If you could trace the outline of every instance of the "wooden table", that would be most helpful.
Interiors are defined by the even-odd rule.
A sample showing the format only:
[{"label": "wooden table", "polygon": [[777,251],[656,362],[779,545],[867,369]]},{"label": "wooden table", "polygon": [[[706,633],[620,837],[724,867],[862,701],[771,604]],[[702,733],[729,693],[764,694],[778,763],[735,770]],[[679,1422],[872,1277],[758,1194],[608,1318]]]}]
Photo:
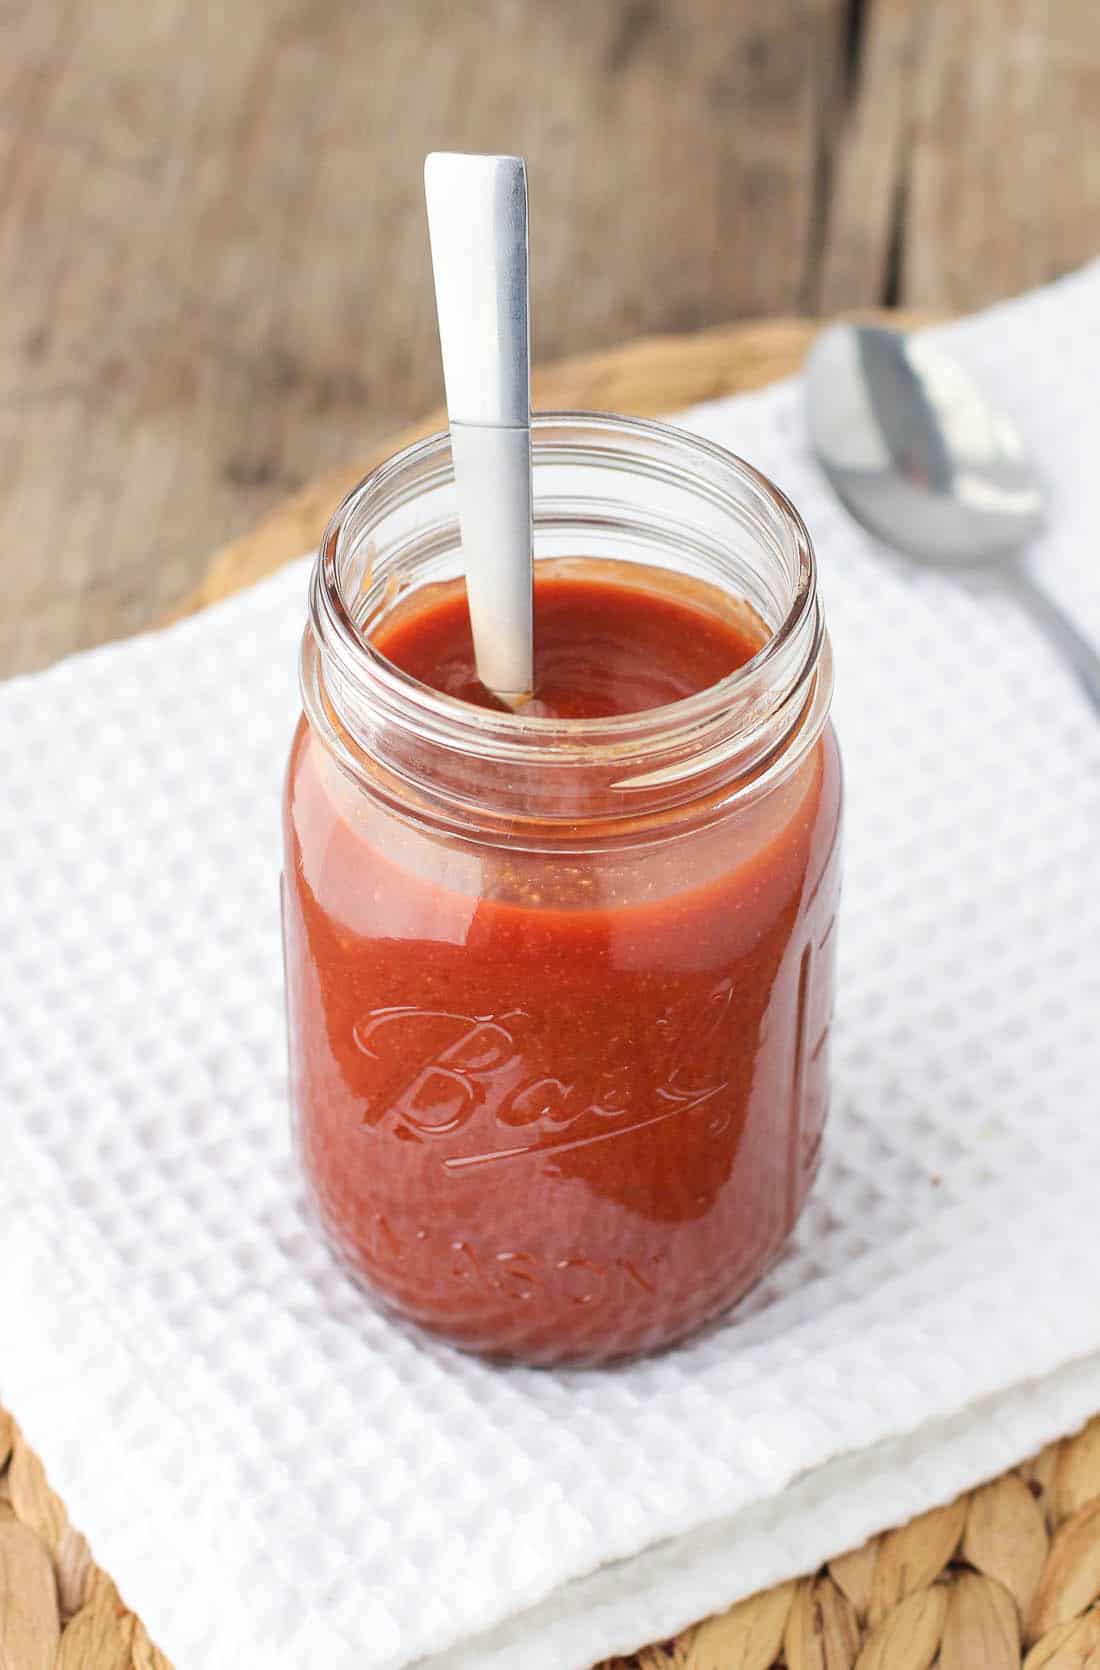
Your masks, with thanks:
[{"label": "wooden table", "polygon": [[1089,124],[1100,99],[1100,14],[1092,0],[463,0],[61,0],[0,0],[0,572],[0,673],[24,669],[148,623],[190,590],[215,547],[319,470],[366,454],[380,438],[437,403],[440,380],[419,172],[427,148],[512,148],[530,159],[536,356],[554,358],[652,331],[685,331],[741,317],[819,312],[885,300],[956,312],[1042,281],[1092,255],[1100,226],[1100,181]]}]

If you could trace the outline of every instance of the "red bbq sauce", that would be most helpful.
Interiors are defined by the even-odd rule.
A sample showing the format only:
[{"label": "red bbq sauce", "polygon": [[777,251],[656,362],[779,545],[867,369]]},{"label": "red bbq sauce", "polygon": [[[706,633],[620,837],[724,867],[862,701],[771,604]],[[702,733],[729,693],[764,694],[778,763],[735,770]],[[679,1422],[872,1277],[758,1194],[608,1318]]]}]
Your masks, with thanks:
[{"label": "red bbq sauce", "polygon": [[[666,705],[711,686],[748,661],[760,646],[764,635],[749,612],[716,615],[679,598],[603,580],[555,577],[540,580],[535,591],[536,677],[533,701],[521,711],[537,717],[580,719],[626,714]],[[402,617],[375,637],[376,646],[401,669],[441,692],[490,709],[501,705],[477,679],[471,627],[464,592],[449,588],[433,608]]]},{"label": "red bbq sauce", "polygon": [[[796,1217],[815,1170],[824,1118],[838,867],[839,763],[830,727],[784,782],[740,807],[668,836],[553,856],[492,841],[460,850],[368,802],[302,722],[292,750],[287,807],[286,941],[293,1101],[302,1160],[325,1227],[353,1269],[401,1312],[464,1346],[536,1362],[593,1361],[653,1348],[681,1336],[735,1301],[769,1265]],[[592,718],[662,706],[714,684],[753,656],[764,634],[752,612],[670,575],[636,586],[597,577],[597,569],[541,578],[535,586],[536,716]],[[469,703],[497,705],[477,681],[464,591],[452,585],[398,608],[374,635],[374,645],[408,675]]]}]

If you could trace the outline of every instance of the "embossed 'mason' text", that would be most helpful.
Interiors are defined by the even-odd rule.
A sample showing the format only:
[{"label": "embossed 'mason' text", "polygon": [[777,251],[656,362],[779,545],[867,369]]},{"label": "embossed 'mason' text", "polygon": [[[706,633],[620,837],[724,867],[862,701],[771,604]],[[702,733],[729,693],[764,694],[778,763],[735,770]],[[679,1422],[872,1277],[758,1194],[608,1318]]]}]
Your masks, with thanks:
[{"label": "embossed 'mason' text", "polygon": [[596,1304],[613,1293],[654,1295],[658,1290],[665,1259],[657,1253],[641,1261],[619,1256],[603,1262],[580,1252],[560,1259],[523,1248],[498,1248],[475,1243],[469,1239],[438,1237],[426,1228],[400,1234],[382,1213],[375,1213],[368,1228],[367,1245],[375,1267],[422,1279],[426,1275],[452,1286],[471,1288],[522,1303],[544,1293],[581,1307]]}]

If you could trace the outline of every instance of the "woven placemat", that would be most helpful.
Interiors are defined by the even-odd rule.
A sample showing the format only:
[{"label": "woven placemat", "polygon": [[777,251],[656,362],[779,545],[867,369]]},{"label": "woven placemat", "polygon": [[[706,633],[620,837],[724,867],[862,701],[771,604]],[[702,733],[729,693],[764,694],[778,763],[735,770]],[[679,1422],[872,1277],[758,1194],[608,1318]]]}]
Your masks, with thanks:
[{"label": "woven placemat", "polygon": [[[968,1495],[831,1560],[817,1573],[751,1597],[724,1613],[628,1658],[607,1662],[606,1670],[931,1670],[1100,1670],[1100,1416],[1088,1428]],[[169,1670],[169,1665],[76,1530],[12,1417],[0,1407],[0,1670]],[[654,338],[536,370],[533,397],[539,408],[586,407],[649,415],[676,410],[709,398],[755,388],[797,369],[815,328],[804,320],[777,320],[710,331],[690,338]],[[369,458],[312,483],[272,512],[258,527],[215,554],[203,583],[177,613],[192,612],[254,582],[315,544],[333,506],[374,460]],[[439,411],[389,443],[380,454],[443,425]]]},{"label": "woven placemat", "polygon": [[[624,1659],[607,1661],[601,1670],[928,1670],[1083,1670],[1100,1665],[1100,1416],[1078,1435],[1046,1447],[1037,1457],[965,1496],[832,1559],[817,1574],[760,1593],[664,1642]],[[69,1524],[62,1504],[12,1418],[0,1408],[0,1667],[12,1670],[170,1670],[169,1662],[150,1641],[141,1620],[126,1608],[113,1581],[93,1561],[85,1538]]]}]

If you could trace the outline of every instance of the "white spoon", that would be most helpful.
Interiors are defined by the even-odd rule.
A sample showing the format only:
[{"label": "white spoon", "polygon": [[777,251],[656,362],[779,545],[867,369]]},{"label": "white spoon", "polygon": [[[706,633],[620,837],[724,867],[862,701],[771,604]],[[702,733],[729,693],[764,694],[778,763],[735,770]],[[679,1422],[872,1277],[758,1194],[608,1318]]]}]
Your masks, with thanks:
[{"label": "white spoon", "polygon": [[525,164],[517,157],[432,153],[425,161],[425,191],[467,592],[478,676],[484,685],[512,708],[529,698],[533,681],[532,590],[533,586],[527,199]]}]

